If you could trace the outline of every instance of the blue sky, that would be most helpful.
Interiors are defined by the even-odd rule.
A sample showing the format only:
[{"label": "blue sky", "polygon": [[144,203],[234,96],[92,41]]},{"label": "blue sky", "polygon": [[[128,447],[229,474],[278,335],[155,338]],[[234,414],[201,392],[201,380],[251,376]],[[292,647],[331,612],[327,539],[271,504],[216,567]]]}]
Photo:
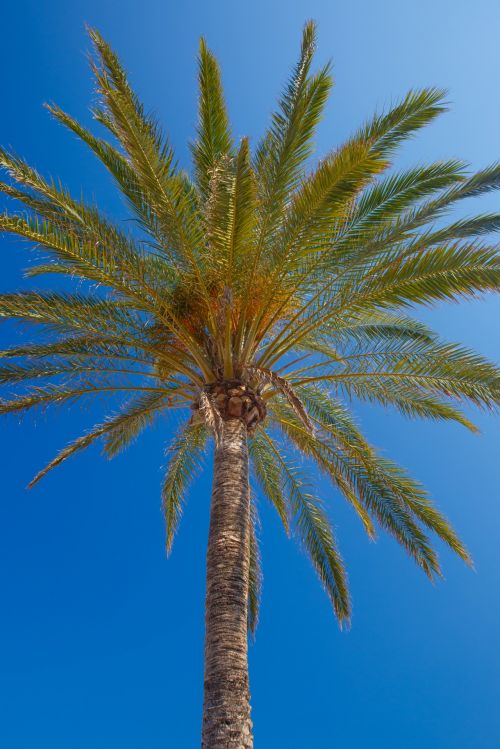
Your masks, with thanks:
[{"label": "blue sky", "polygon": [[[164,421],[111,464],[94,449],[69,462],[29,493],[24,488],[31,477],[63,445],[99,419],[99,409],[90,408],[1,423],[2,493],[0,504],[0,745],[13,749],[148,749],[198,746],[202,693],[204,562],[210,484],[208,471],[196,480],[171,559],[166,561],[159,493],[164,447],[176,421]],[[351,631],[339,632],[327,601],[305,557],[285,536],[271,510],[261,505],[264,593],[260,627],[250,655],[256,744],[258,749],[328,747],[404,749],[499,749],[498,704],[500,590],[498,423],[484,413],[475,416],[483,434],[476,436],[457,426],[411,422],[374,408],[357,409],[360,422],[374,443],[407,467],[424,482],[465,539],[476,561],[475,574],[441,548],[446,580],[432,587],[389,538],[370,543],[342,499],[323,487],[349,571],[355,608]],[[53,0],[49,4],[25,0],[2,9],[0,142],[16,150],[46,174],[58,175],[78,193],[93,194],[118,220],[126,215],[106,176],[88,153],[43,111],[42,102],[53,100],[87,123],[92,86],[86,64],[84,22],[97,26],[118,50],[141,97],[164,123],[185,164],[195,121],[195,59],[198,37],[203,33],[221,61],[235,133],[256,139],[266,125],[271,108],[297,52],[302,24],[308,16],[319,21],[319,61],[333,58],[336,85],[317,139],[319,156],[337,144],[378,107],[421,85],[448,87],[452,110],[401,152],[400,166],[441,158],[466,158],[476,169],[500,158],[500,75],[496,55],[500,8],[495,0],[398,2],[361,0],[341,3],[313,1],[200,2]],[[448,338],[462,341],[497,359],[499,300],[491,298],[459,306],[441,306],[420,315]],[[2,238],[0,293],[29,286],[21,273],[30,260],[26,247]],[[498,195],[481,200],[481,210],[498,210]],[[12,328],[0,329],[1,345],[12,342]]]}]

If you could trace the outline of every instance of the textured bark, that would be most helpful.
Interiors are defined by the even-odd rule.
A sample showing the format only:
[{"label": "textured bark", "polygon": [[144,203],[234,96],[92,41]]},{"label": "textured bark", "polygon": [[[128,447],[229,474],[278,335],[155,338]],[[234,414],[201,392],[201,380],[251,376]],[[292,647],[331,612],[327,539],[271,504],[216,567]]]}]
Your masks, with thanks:
[{"label": "textured bark", "polygon": [[248,469],[247,428],[243,421],[235,418],[225,421],[223,434],[215,452],[211,513],[207,557],[204,703],[202,745],[203,749],[251,749],[253,745],[249,698],[247,621],[249,564],[250,506]]}]

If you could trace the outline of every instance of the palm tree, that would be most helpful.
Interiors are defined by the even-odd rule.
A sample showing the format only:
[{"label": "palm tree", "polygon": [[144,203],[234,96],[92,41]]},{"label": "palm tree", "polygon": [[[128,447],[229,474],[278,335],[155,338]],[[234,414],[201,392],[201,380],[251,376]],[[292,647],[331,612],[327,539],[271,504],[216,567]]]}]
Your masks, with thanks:
[{"label": "palm tree", "polygon": [[187,418],[168,448],[169,461],[162,490],[168,552],[178,528],[188,485],[211,438],[214,444],[214,467],[207,563],[203,748],[252,747],[247,658],[248,632],[254,632],[258,616],[260,577],[254,485],[274,505],[288,534],[292,528],[311,559],[341,624],[349,621],[351,610],[345,570],[328,517],[297,457],[306,456],[354,508],[370,538],[378,526],[391,533],[430,578],[440,575],[438,558],[425,530],[431,531],[469,564],[468,551],[423,489],[403,469],[377,453],[359,430],[348,406],[352,398],[393,407],[406,415],[457,421],[475,430],[456,403],[491,407],[500,400],[499,370],[480,356],[456,344],[441,341],[433,331],[407,314],[415,305],[472,296],[499,288],[500,268],[496,246],[481,238],[500,227],[500,214],[486,214],[445,222],[446,213],[459,201],[500,187],[499,164],[470,175],[460,161],[441,161],[399,172],[389,169],[397,147],[445,110],[442,90],[414,90],[389,110],[378,114],[312,169],[307,169],[314,133],[331,88],[330,65],[311,71],[316,29],[310,21],[304,28],[300,56],[265,135],[252,154],[247,137],[235,144],[230,131],[217,62],[202,39],[199,54],[199,118],[191,176],[179,168],[168,140],[135,95],[114,52],[95,30],[89,31],[94,53],[91,64],[100,98],[93,117],[110,132],[110,141],[93,134],[56,106],[49,106],[50,113],[90,147],[114,178],[135,220],[134,233],[109,221],[95,204],[74,198],[63,186],[42,176],[21,159],[1,149],[0,162],[10,177],[0,190],[26,209],[0,215],[0,230],[26,239],[41,261],[28,275],[60,274],[78,282],[78,291],[29,291],[0,295],[0,317],[20,320],[37,335],[1,353],[0,381],[15,389],[0,405],[3,414],[101,397],[121,399],[101,422],[63,449],[31,482],[31,486],[69,457],[100,439],[109,458],[125,448],[144,428],[172,409],[182,409]]}]

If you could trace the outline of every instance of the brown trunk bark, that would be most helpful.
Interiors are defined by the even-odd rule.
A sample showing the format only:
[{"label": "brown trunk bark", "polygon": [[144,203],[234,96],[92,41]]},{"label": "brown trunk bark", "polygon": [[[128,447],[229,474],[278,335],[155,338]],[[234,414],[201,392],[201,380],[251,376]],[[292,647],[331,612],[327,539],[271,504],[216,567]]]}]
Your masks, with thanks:
[{"label": "brown trunk bark", "polygon": [[248,469],[247,427],[240,419],[231,419],[224,422],[224,430],[219,444],[215,449],[213,485],[207,560],[204,700],[202,742],[202,749],[252,749],[253,744],[249,697],[247,637],[247,620],[249,564],[250,503]]}]

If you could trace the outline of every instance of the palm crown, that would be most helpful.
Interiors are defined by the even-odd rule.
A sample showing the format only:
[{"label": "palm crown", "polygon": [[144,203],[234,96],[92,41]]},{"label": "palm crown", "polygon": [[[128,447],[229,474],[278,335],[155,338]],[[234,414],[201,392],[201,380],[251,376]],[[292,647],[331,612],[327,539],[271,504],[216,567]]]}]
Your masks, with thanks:
[{"label": "palm crown", "polygon": [[[92,283],[77,293],[29,291],[0,296],[0,316],[32,324],[39,338],[1,353],[0,381],[16,385],[12,398],[1,401],[0,412],[9,413],[106,394],[124,399],[101,423],[63,449],[32,483],[77,451],[101,438],[106,456],[114,456],[158,416],[173,408],[186,409],[187,419],[169,447],[169,462],[162,488],[169,550],[179,522],[187,486],[210,436],[217,440],[228,414],[242,418],[248,426],[254,481],[276,508],[287,531],[293,528],[307,550],[341,621],[349,619],[350,601],[344,568],[326,513],[296,457],[305,454],[353,506],[371,538],[377,525],[390,532],[431,578],[440,572],[438,560],[424,529],[433,531],[468,563],[468,552],[423,489],[398,466],[377,454],[361,433],[345,403],[353,398],[393,406],[406,415],[455,420],[475,429],[456,406],[463,401],[490,407],[500,398],[498,371],[493,364],[460,346],[440,341],[432,330],[406,314],[408,307],[472,295],[499,287],[500,269],[496,248],[480,238],[500,227],[500,215],[487,214],[445,223],[443,217],[456,202],[500,187],[500,165],[469,175],[464,162],[441,161],[399,172],[389,171],[397,146],[444,111],[443,92],[433,89],[412,91],[399,103],[366,123],[343,145],[327,154],[315,169],[307,170],[314,134],[332,85],[329,65],[311,73],[315,34],[312,22],[304,28],[300,58],[281,97],[267,132],[252,154],[247,137],[235,144],[230,130],[217,62],[202,40],[199,55],[199,124],[192,150],[194,168],[191,176],[178,167],[171,145],[136,97],[115,54],[96,31],[89,30],[95,52],[91,63],[100,98],[93,116],[111,133],[111,142],[91,133],[58,107],[49,106],[51,113],[89,146],[114,177],[137,223],[134,234],[112,223],[92,204],[74,198],[58,183],[46,180],[22,160],[1,149],[0,162],[11,178],[0,190],[29,209],[0,215],[0,229],[26,239],[42,259],[29,275],[56,273]],[[260,576],[255,532],[251,540],[249,612],[251,628],[257,621]],[[17,384],[31,381],[26,392],[18,392]]]}]

